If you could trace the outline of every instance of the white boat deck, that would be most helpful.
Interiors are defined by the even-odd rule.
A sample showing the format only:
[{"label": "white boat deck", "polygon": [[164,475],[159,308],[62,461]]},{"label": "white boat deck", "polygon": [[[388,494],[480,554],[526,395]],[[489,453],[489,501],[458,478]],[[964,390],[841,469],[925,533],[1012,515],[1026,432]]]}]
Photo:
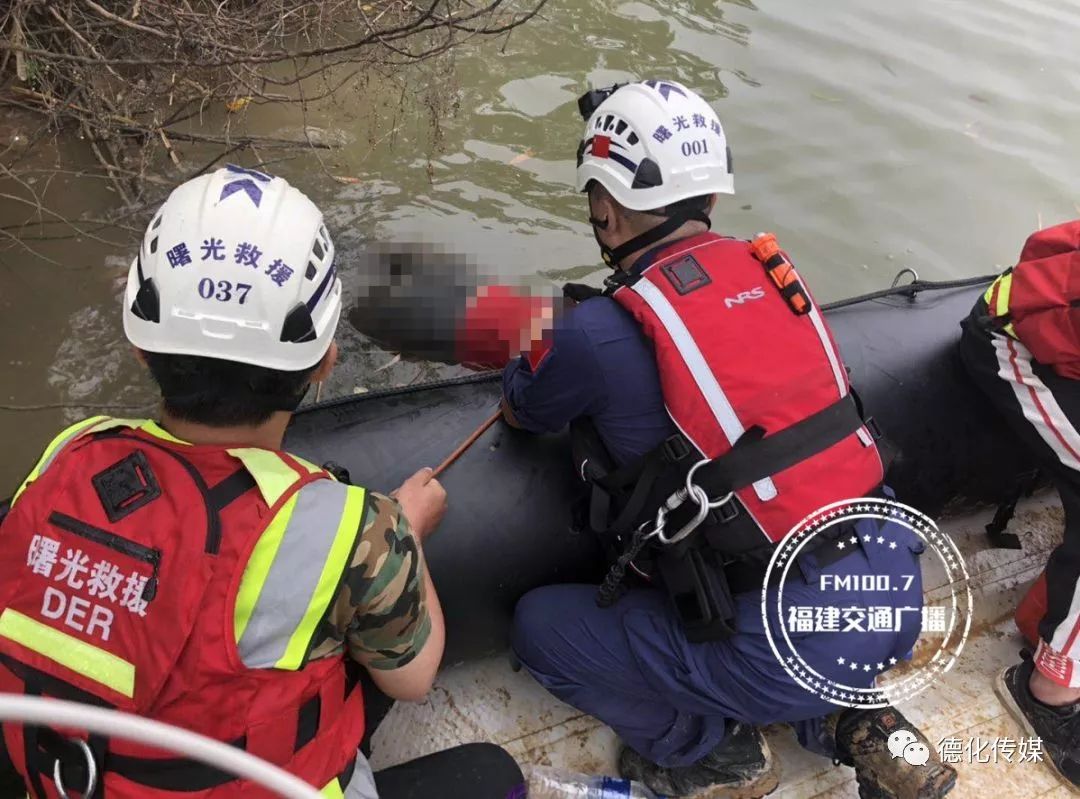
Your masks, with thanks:
[{"label": "white boat deck", "polygon": [[[603,724],[550,697],[526,672],[513,673],[506,656],[444,670],[431,696],[422,705],[396,705],[374,737],[373,765],[378,769],[462,743],[487,740],[501,744],[523,765],[549,765],[590,774],[615,774],[616,736]],[[1023,502],[1008,529],[1021,535],[1023,551],[991,549],[984,531],[990,512],[949,520],[941,526],[958,544],[972,579],[975,613],[971,635],[957,666],[935,685],[900,708],[936,744],[944,738],[1016,739],[1020,735],[993,692],[993,679],[1002,667],[1016,661],[1022,641],[1011,619],[1014,608],[1060,538],[1063,513],[1053,492]],[[808,799],[812,797],[858,797],[853,771],[802,750],[788,727],[775,725],[766,731],[784,771],[780,787],[772,796],[780,799]],[[1075,795],[1043,764],[1016,761],[1012,762],[954,764],[959,772],[959,783],[949,797],[1008,797],[1062,799]],[[947,592],[941,568],[931,557],[923,557],[924,583],[931,598]]]}]

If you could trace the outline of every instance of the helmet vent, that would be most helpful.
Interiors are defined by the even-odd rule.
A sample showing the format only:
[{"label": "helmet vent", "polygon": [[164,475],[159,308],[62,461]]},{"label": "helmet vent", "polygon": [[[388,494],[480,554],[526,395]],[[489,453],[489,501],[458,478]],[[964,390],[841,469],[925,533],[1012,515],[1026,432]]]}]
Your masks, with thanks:
[{"label": "helmet vent", "polygon": [[622,135],[628,126],[628,123],[624,120],[620,120],[616,126],[615,131],[615,135]]},{"label": "helmet vent", "polygon": [[149,250],[150,254],[154,254],[157,252],[158,242],[158,238],[156,235],[151,241],[149,246]]},{"label": "helmet vent", "polygon": [[662,185],[663,181],[662,174],[658,165],[655,161],[649,158],[645,158],[639,165],[635,175],[631,189],[655,188]]},{"label": "helmet vent", "polygon": [[313,252],[316,258],[321,261],[323,259],[325,252],[322,242],[316,239],[313,244]]},{"label": "helmet vent", "polygon": [[627,136],[627,143],[631,146],[638,144],[639,138],[636,133],[632,132]]},{"label": "helmet vent", "polygon": [[162,216],[159,214],[153,221],[150,227],[151,230],[156,230],[160,225],[162,221]]},{"label": "helmet vent", "polygon": [[317,268],[315,264],[309,261],[306,269],[305,276],[307,280],[314,280],[317,275]]},{"label": "helmet vent", "polygon": [[316,340],[316,333],[311,315],[306,305],[299,303],[287,316],[283,325],[280,340],[284,342],[301,343]]},{"label": "helmet vent", "polygon": [[605,119],[604,128],[603,128],[605,132],[610,131],[615,122],[615,117],[612,115],[608,115]]},{"label": "helmet vent", "polygon": [[142,281],[131,308],[131,313],[138,318],[148,322],[156,323],[160,322],[160,302],[158,293],[152,278]]}]

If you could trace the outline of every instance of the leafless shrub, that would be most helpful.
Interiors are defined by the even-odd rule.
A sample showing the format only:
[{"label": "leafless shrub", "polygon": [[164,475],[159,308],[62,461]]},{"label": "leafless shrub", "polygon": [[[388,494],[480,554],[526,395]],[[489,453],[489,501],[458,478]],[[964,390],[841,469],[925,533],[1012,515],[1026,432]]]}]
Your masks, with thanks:
[{"label": "leafless shrub", "polygon": [[[162,195],[162,172],[163,165],[184,177],[200,174],[238,150],[266,151],[287,148],[333,148],[335,142],[309,135],[306,126],[295,139],[237,133],[232,122],[251,106],[269,103],[307,104],[331,96],[357,78],[439,57],[470,38],[504,36],[539,12],[544,0],[202,0],[0,0],[0,104],[19,109],[41,121],[31,140],[73,131],[82,137],[122,201],[126,218]],[[0,152],[0,182],[14,188],[0,199],[30,205],[37,223],[57,223],[20,166],[29,147],[25,144]],[[96,224],[117,222],[116,218],[76,222],[80,234],[92,235]],[[205,115],[227,109],[224,121],[208,130]],[[204,163],[191,163],[182,152],[193,142]],[[0,236],[19,241],[17,232],[0,227]]]}]

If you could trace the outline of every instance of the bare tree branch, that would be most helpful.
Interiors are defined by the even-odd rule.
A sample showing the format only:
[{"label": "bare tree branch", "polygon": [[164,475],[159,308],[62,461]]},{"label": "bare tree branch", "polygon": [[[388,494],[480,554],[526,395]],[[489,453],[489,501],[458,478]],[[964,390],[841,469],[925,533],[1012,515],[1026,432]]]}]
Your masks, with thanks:
[{"label": "bare tree branch", "polygon": [[[246,151],[262,158],[261,151],[298,149],[316,157],[325,173],[330,174],[318,151],[332,149],[337,142],[313,135],[306,118],[312,103],[330,98],[360,79],[375,74],[396,80],[399,67],[438,58],[469,39],[504,34],[537,15],[545,0],[272,0],[10,0],[0,3],[0,77],[0,104],[34,115],[42,124],[28,135],[32,146],[0,151],[0,179],[13,181],[12,191],[0,193],[0,199],[31,207],[36,213],[26,223],[0,226],[0,239],[12,240],[33,226],[57,225],[63,217],[44,202],[45,188],[15,177],[43,170],[29,155],[39,141],[76,131],[125,206],[121,215],[95,213],[95,221],[73,220],[73,234],[92,236],[110,216],[120,224],[135,220],[163,196],[162,186],[172,184],[188,163],[204,164],[187,175],[202,174],[235,152]],[[243,131],[246,107],[271,103],[299,105],[305,124],[300,137],[257,136]],[[435,97],[430,111],[437,138],[441,136],[438,112],[445,102]],[[58,162],[52,176],[72,173]],[[386,136],[392,136],[399,126],[395,120]],[[218,151],[207,163],[207,150]]]}]

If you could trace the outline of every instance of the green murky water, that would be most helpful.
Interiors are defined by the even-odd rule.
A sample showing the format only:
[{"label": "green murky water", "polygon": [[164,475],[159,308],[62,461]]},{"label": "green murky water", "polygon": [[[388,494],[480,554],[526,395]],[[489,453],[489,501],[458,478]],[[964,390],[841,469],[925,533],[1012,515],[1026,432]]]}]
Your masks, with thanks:
[{"label": "green murky water", "polygon": [[[602,275],[580,197],[573,192],[573,157],[581,127],[573,101],[587,83],[602,84],[634,77],[672,77],[694,87],[716,104],[734,151],[738,195],[719,204],[714,227],[737,236],[774,229],[824,301],[885,285],[906,265],[928,278],[970,275],[1012,262],[1028,232],[1080,214],[1080,5],[1047,0],[912,0],[906,3],[827,0],[569,2],[552,0],[541,18],[501,41],[457,52],[453,77],[438,78],[456,112],[440,118],[440,150],[428,161],[433,134],[424,108],[372,113],[372,102],[398,106],[395,86],[368,87],[314,113],[308,123],[349,132],[351,141],[344,150],[282,163],[275,168],[322,203],[338,243],[348,299],[358,290],[349,256],[369,241],[418,241],[474,256],[483,271],[507,278],[535,276],[553,280]],[[146,406],[153,391],[130,360],[119,321],[118,295],[132,249],[83,238],[34,243],[56,265],[10,249],[0,255],[0,403],[12,406],[99,403]],[[399,360],[345,326],[342,331],[344,365],[324,395],[424,379],[454,369]],[[11,488],[54,429],[89,412],[81,407],[28,411],[0,410],[0,494]],[[111,207],[115,201],[100,180],[63,180],[51,195],[58,211]],[[251,127],[272,133],[297,123],[265,109],[252,112]],[[1,207],[5,221],[25,213]]]}]

